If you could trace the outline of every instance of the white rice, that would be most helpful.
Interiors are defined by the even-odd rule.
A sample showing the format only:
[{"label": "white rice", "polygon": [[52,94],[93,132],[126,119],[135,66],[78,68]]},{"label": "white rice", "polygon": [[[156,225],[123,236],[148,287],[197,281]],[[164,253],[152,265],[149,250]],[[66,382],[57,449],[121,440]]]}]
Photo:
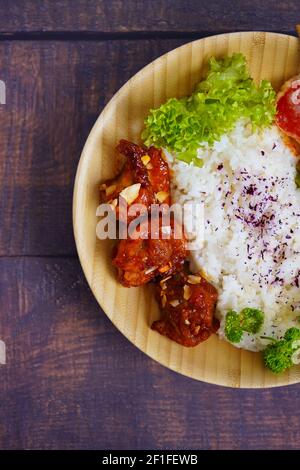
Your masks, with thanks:
[{"label": "white rice", "polygon": [[265,314],[265,320],[261,331],[256,335],[244,333],[242,341],[235,346],[256,351],[264,348],[268,342],[260,337],[265,336],[280,338],[289,326],[299,326],[300,306],[300,193],[295,184],[296,159],[291,150],[284,144],[276,125],[262,132],[257,131],[253,132],[250,125],[245,122],[239,122],[231,133],[222,137],[212,148],[199,149],[198,156],[204,160],[204,167],[200,168],[178,161],[168,154],[169,163],[174,172],[172,179],[173,201],[183,204],[189,201],[204,203],[204,244],[202,249],[191,252],[191,266],[194,271],[201,269],[206,273],[208,278],[217,289],[219,295],[216,314],[222,323],[218,334],[224,339],[224,325],[226,313],[232,309],[239,312],[246,307],[260,308]]}]

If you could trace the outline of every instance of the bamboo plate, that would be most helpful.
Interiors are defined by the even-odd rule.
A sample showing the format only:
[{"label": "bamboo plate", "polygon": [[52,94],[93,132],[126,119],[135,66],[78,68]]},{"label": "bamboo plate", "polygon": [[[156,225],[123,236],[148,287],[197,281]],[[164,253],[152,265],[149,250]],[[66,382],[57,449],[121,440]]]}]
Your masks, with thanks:
[{"label": "bamboo plate", "polygon": [[115,155],[115,147],[120,137],[139,142],[144,119],[151,107],[157,107],[169,97],[179,97],[191,93],[195,84],[199,81],[205,70],[208,58],[212,55],[221,56],[241,51],[247,58],[251,74],[257,80],[263,78],[271,80],[274,87],[278,89],[281,83],[298,72],[299,52],[299,39],[281,34],[258,32],[245,32],[219,35],[195,41],[178,48],[162,56],[144,68],[126,83],[115,95],[105,108],[97,120],[88,138],[82,153],[76,176],[73,205],[73,216],[74,230],[78,253],[87,280],[98,302],[116,327],[135,345],[152,358],[171,369],[190,377],[210,383],[233,387],[255,387],[260,388],[291,384],[300,381],[300,367],[294,367],[287,373],[277,376],[266,370],[263,365],[261,355],[237,349],[213,336],[206,342],[195,348],[184,348],[150,329],[150,325],[154,319],[158,318],[158,310],[150,286],[142,288],[125,288],[118,284],[111,262],[112,241],[100,241],[96,239],[96,209],[99,203],[99,182],[116,175],[120,163]]}]

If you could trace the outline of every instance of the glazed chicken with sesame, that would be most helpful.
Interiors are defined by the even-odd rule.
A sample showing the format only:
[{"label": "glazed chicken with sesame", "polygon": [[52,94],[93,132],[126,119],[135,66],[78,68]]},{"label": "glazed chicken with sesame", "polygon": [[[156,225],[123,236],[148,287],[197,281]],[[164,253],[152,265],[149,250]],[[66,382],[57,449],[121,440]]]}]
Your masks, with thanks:
[{"label": "glazed chicken with sesame", "polygon": [[[143,214],[143,218],[135,232],[135,236],[130,232],[130,238],[121,239],[116,248],[113,263],[118,269],[119,280],[125,287],[139,286],[148,282],[157,275],[165,273],[170,274],[182,268],[187,255],[186,244],[183,234],[178,238],[178,229],[176,221],[172,218],[166,226],[161,212],[156,215],[156,227],[154,233],[149,233],[155,224],[150,225],[150,207],[154,204],[161,208],[168,208],[170,203],[170,182],[168,165],[163,156],[162,151],[153,147],[148,148],[140,146],[122,139],[116,149],[126,158],[123,170],[117,178],[109,181],[101,187],[101,200],[112,204],[121,223],[125,223],[125,218],[120,208],[120,199],[123,198],[126,203],[126,224],[132,222],[138,215]],[[132,205],[142,205],[138,213],[129,211]]]},{"label": "glazed chicken with sesame", "polygon": [[184,346],[189,347],[195,346],[208,339],[209,336],[217,331],[219,327],[219,321],[213,317],[217,299],[217,290],[199,274],[190,274],[187,269],[179,272],[172,276],[165,277],[156,283],[156,296],[162,312],[162,319],[154,322],[151,328]]},{"label": "glazed chicken with sesame", "polygon": [[[112,262],[118,270],[119,281],[126,287],[140,286],[154,280],[156,284],[157,297],[162,310],[162,319],[153,323],[152,328],[160,333],[185,346],[194,346],[205,340],[218,329],[219,323],[213,317],[217,295],[216,290],[203,277],[189,273],[185,264],[188,254],[186,241],[182,224],[169,214],[169,219],[164,217],[171,203],[169,168],[161,149],[142,147],[122,139],[116,149],[126,158],[122,172],[114,179],[108,181],[101,186],[101,200],[110,204],[119,222],[119,228],[126,226],[129,236],[118,241]],[[139,223],[131,230],[131,224],[137,216],[141,216]],[[132,205],[142,205],[138,212],[131,212]],[[156,213],[152,211],[154,203],[158,209]],[[122,200],[125,205],[125,213],[121,206]]]},{"label": "glazed chicken with sesame", "polygon": [[[121,172],[116,178],[109,180],[104,184],[100,188],[101,201],[111,204],[116,212],[117,217],[121,220],[129,222],[137,217],[138,213],[130,211],[130,207],[134,202],[136,210],[138,210],[137,204],[141,205],[140,212],[149,211],[152,204],[170,204],[170,182],[168,165],[164,158],[161,150],[154,147],[147,148],[139,146],[126,140],[121,140],[117,148],[120,154],[126,158],[124,166]],[[120,210],[120,205],[119,197],[128,205],[122,213]]]},{"label": "glazed chicken with sesame", "polygon": [[[176,222],[171,221],[169,226],[163,226],[159,217],[157,233],[151,236],[149,232],[150,224],[146,223],[147,238],[140,238],[134,239],[130,238],[122,240],[118,244],[115,257],[113,259],[113,263],[118,269],[118,276],[121,283],[126,287],[139,286],[148,282],[156,276],[165,275],[170,275],[181,270],[184,262],[187,256],[186,244],[184,238],[176,239]],[[168,229],[168,238],[164,240],[164,229]]]}]

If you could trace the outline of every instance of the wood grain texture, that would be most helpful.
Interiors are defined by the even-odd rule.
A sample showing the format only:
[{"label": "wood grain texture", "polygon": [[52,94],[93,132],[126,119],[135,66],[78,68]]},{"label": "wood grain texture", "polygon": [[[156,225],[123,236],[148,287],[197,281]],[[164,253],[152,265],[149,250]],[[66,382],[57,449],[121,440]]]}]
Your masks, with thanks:
[{"label": "wood grain texture", "polygon": [[236,390],[212,386],[186,378],[159,365],[140,352],[121,335],[101,311],[88,288],[77,260],[56,258],[1,258],[0,263],[0,296],[1,316],[0,337],[5,339],[7,348],[7,365],[0,368],[0,449],[7,449],[214,449],[298,449],[300,440],[299,386],[267,390]]},{"label": "wood grain texture", "polygon": [[159,317],[158,309],[149,286],[142,288],[124,288],[117,282],[115,273],[111,265],[111,241],[96,239],[96,210],[99,204],[99,191],[100,183],[113,176],[117,171],[118,161],[115,155],[115,147],[120,138],[139,142],[145,117],[148,113],[150,108],[155,107],[170,97],[188,95],[201,77],[208,58],[212,55],[218,57],[240,51],[246,56],[251,75],[257,80],[264,78],[272,81],[273,87],[278,88],[288,78],[299,72],[299,41],[291,36],[269,33],[244,32],[221,35],[192,42],[168,53],[150,64],[129,81],[114,97],[106,107],[95,124],[85,145],[78,167],[75,184],[73,209],[74,231],[79,257],[88,282],[96,298],[109,317],[122,333],[139,348],[157,361],[178,372],[199,380],[232,387],[266,387],[290,384],[300,381],[300,369],[295,367],[280,375],[273,374],[264,367],[261,355],[236,348],[214,335],[207,341],[194,348],[184,348],[150,329],[153,320]]},{"label": "wood grain texture", "polygon": [[[299,0],[277,1],[184,0],[70,0],[0,0],[0,38],[1,78],[7,82],[8,103],[5,107],[0,106],[0,161],[1,187],[0,220],[0,256],[11,256],[0,260],[0,338],[5,338],[8,348],[8,364],[0,369],[0,448],[139,449],[298,449],[300,440],[299,385],[267,390],[237,390],[208,385],[178,375],[154,362],[127,341],[102,312],[88,288],[75,254],[71,223],[72,182],[82,145],[99,111],[119,87],[143,66],[163,53],[193,38],[224,31],[257,30],[293,32],[295,23],[299,21]],[[29,258],[30,255],[58,255],[59,258]]]},{"label": "wood grain texture", "polygon": [[97,33],[160,32],[169,34],[173,32],[208,33],[241,30],[263,30],[289,32],[294,32],[295,24],[299,19],[299,6],[297,1],[291,0],[276,1],[272,0],[212,0],[208,2],[204,0],[104,0],[16,0],[12,1],[0,0],[0,33],[9,37],[15,33],[28,32],[58,32]]},{"label": "wood grain texture", "polygon": [[7,96],[6,105],[0,107],[0,133],[1,147],[0,184],[0,255],[77,255],[72,234],[71,203],[76,168],[81,151],[90,129],[104,105],[127,80],[142,67],[161,54],[183,43],[181,39],[160,41],[154,39],[141,41],[93,42],[4,42],[0,43],[1,79],[6,82]]}]

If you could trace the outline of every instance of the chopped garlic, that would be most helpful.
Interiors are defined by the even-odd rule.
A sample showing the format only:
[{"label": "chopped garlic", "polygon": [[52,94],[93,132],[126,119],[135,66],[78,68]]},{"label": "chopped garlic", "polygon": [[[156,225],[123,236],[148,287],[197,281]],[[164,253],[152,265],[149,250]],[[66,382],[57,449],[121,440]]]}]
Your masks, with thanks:
[{"label": "chopped garlic", "polygon": [[106,196],[108,196],[115,192],[116,188],[116,185],[112,185],[110,186],[105,188]]},{"label": "chopped garlic", "polygon": [[162,273],[167,272],[169,270],[170,266],[169,264],[167,265],[162,266],[164,267],[159,268],[159,272]]},{"label": "chopped garlic", "polygon": [[172,276],[170,276],[172,275],[168,276],[160,281],[160,284],[162,284],[166,282],[167,280],[171,279]]},{"label": "chopped garlic", "polygon": [[189,275],[188,278],[188,283],[191,284],[199,284],[201,281],[201,277],[196,275]]},{"label": "chopped garlic", "polygon": [[183,287],[184,292],[183,296],[185,300],[189,300],[190,296],[191,298],[191,292],[192,294],[190,286],[186,285],[184,285],[184,289]]},{"label": "chopped garlic", "polygon": [[126,201],[128,205],[132,204],[137,197],[138,197],[141,186],[141,184],[140,183],[136,183],[124,189],[120,192],[120,196],[124,198]]},{"label": "chopped garlic", "polygon": [[150,161],[151,160],[149,156],[150,155],[145,155],[141,157],[141,159],[142,163],[146,166]]},{"label": "chopped garlic", "polygon": [[157,267],[155,266],[153,267],[152,267],[146,270],[145,273],[147,275],[151,273],[157,269]]},{"label": "chopped garlic", "polygon": [[159,191],[159,192],[155,194],[156,199],[161,203],[162,203],[168,198],[169,194],[167,192],[163,191]]}]

